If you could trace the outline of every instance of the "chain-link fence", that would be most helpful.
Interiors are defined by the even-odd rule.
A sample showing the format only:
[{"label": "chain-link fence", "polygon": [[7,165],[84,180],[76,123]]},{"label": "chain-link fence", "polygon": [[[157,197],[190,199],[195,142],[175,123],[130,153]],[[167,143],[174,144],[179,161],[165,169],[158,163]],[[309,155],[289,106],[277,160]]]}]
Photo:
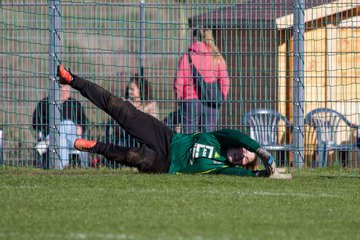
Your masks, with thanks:
[{"label": "chain-link fence", "polygon": [[[62,89],[57,80],[56,67],[60,62],[77,74],[98,84],[120,97],[128,97],[131,80],[135,76],[147,80],[146,95],[137,104],[144,109],[148,102],[156,102],[154,115],[174,130],[178,127],[182,128],[181,122],[174,118],[181,104],[174,87],[180,60],[194,42],[203,40],[193,38],[198,30],[210,30],[219,55],[224,58],[229,81],[227,96],[218,110],[215,129],[230,128],[242,130],[273,151],[280,164],[301,167],[335,166],[340,167],[357,167],[359,163],[358,153],[360,114],[359,94],[360,54],[360,3],[355,0],[307,0],[285,1],[276,0],[228,1],[65,1],[0,1],[0,51],[1,127],[2,131],[0,164],[22,166],[52,167],[61,168],[68,164],[62,164],[61,125],[66,118]],[[76,116],[75,124],[83,130],[73,134],[101,141],[113,142],[125,146],[134,146],[139,144],[118,127],[111,119],[78,93],[71,90],[71,97],[80,103],[76,106],[84,111],[84,115],[78,114],[79,108],[67,115]],[[66,162],[79,161],[87,167],[105,160],[93,155],[79,156],[76,151],[69,150]],[[47,109],[40,117],[48,120],[46,130],[37,127],[34,112],[43,97]],[[204,123],[196,122],[193,129]]]}]

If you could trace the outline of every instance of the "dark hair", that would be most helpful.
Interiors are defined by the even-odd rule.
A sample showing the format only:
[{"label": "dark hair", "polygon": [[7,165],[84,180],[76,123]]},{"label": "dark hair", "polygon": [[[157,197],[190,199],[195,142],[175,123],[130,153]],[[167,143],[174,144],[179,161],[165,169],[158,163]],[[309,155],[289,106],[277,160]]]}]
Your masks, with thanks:
[{"label": "dark hair", "polygon": [[195,38],[198,40],[196,41],[201,41],[201,34],[199,29],[194,29],[192,33],[193,40]]},{"label": "dark hair", "polygon": [[134,82],[139,89],[140,95],[140,99],[143,101],[152,99],[152,90],[151,86],[147,80],[137,74],[134,74],[130,79],[129,85],[126,89],[125,97],[127,100],[130,96],[129,97],[130,84]]},{"label": "dark hair", "polygon": [[[255,170],[259,170],[258,159],[258,158],[255,153],[255,157],[254,161],[250,162],[245,165],[241,165],[240,167],[245,169],[255,171]],[[227,160],[226,159],[226,164],[232,166],[236,166],[236,165]]]}]

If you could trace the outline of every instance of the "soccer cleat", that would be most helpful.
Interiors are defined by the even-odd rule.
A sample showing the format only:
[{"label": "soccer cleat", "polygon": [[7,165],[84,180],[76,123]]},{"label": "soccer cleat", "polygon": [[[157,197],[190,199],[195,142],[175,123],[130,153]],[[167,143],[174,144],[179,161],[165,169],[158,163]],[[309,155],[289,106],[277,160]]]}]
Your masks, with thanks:
[{"label": "soccer cleat", "polygon": [[57,75],[58,75],[60,79],[60,83],[63,84],[71,84],[69,83],[73,80],[72,73],[71,75],[70,71],[66,70],[62,64],[60,64],[59,66],[58,64]]},{"label": "soccer cleat", "polygon": [[88,140],[80,138],[75,140],[74,145],[75,149],[82,151],[91,152],[96,144],[96,141]]}]

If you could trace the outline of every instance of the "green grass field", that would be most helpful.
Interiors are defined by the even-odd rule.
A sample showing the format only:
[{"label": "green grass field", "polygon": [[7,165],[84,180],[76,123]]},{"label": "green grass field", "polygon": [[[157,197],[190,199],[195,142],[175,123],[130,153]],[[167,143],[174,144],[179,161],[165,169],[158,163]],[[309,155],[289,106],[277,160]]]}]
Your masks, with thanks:
[{"label": "green grass field", "polygon": [[126,170],[82,170],[48,171],[29,169],[4,168],[0,169],[0,239],[151,239],[332,239],[360,239],[360,175],[345,176],[314,174],[309,174],[304,171],[296,171],[292,180],[281,180],[200,175],[144,175]]}]

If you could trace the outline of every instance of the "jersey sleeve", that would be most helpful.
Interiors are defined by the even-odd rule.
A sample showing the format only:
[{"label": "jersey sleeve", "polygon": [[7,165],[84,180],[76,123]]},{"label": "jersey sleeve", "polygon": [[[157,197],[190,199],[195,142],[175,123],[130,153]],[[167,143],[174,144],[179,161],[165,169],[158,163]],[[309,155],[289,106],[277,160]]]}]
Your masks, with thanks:
[{"label": "jersey sleeve", "polygon": [[227,148],[240,147],[246,148],[248,150],[252,152],[256,152],[260,147],[260,144],[251,138],[247,135],[237,130],[229,129],[222,129],[222,130],[211,132],[215,136],[222,146],[227,146]]}]

